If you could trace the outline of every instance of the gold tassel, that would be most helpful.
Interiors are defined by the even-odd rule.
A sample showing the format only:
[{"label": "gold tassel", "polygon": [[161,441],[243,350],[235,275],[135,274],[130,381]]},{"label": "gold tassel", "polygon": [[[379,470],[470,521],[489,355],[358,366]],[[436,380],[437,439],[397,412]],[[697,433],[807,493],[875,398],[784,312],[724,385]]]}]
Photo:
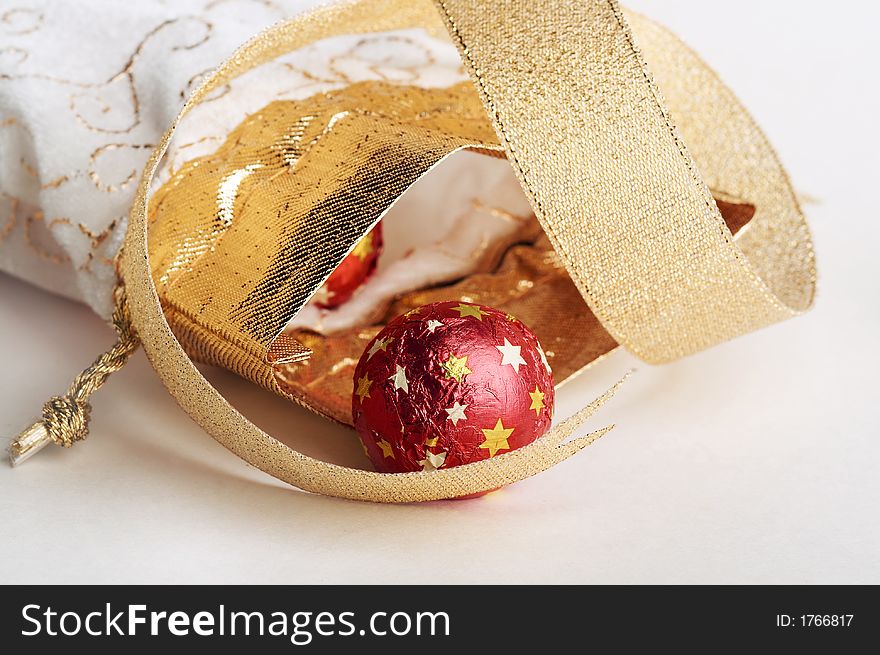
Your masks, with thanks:
[{"label": "gold tassel", "polygon": [[139,340],[132,326],[124,286],[120,283],[114,290],[114,307],[112,321],[118,336],[116,343],[76,377],[64,395],[52,397],[43,405],[42,418],[21,432],[11,443],[9,449],[10,463],[15,466],[25,461],[51,442],[67,448],[87,437],[91,406],[88,401],[92,394],[100,388],[111,374],[121,369],[139,344]]}]

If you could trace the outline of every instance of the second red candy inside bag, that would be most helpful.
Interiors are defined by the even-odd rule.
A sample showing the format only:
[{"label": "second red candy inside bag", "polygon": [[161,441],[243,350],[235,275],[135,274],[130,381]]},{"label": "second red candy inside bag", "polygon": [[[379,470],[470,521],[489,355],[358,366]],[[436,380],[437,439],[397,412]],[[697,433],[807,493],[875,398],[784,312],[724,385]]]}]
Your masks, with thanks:
[{"label": "second red candy inside bag", "polygon": [[339,306],[349,300],[352,296],[372,275],[375,271],[383,248],[383,238],[382,225],[380,221],[354,248],[331,274],[315,294],[314,299],[315,304],[324,309],[331,309]]}]

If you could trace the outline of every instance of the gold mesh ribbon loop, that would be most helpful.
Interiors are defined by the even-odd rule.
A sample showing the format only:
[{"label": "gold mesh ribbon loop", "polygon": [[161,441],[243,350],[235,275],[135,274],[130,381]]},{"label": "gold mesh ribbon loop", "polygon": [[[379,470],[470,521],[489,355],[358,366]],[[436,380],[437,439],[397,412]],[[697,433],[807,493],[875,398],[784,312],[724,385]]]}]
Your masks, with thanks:
[{"label": "gold mesh ribbon loop", "polygon": [[[305,456],[270,437],[241,415],[203,378],[175,338],[162,311],[148,260],[147,199],[150,185],[177,124],[194,105],[234,77],[274,58],[330,36],[419,27],[439,35],[445,26],[461,52],[495,128],[539,219],[588,304],[620,343],[648,361],[670,360],[806,310],[812,299],[815,273],[809,235],[781,166],[763,136],[733,96],[695,56],[669,33],[633,16],[658,77],[663,78],[679,124],[677,131],[615,1],[503,0],[499,2],[360,0],[320,9],[267,30],[239,50],[195,91],[147,163],[130,217],[122,265],[133,317],[150,362],[183,408],[219,442],[256,467],[303,489],[340,497],[387,502],[408,502],[469,495],[523,479],[561,462],[603,434],[604,430],[564,443],[613,390],[529,446],[478,463],[426,473],[382,474],[340,467]],[[707,188],[711,186],[757,206],[756,214],[743,237],[735,244]],[[316,231],[303,237],[303,249],[325,246],[329,236]],[[370,225],[364,224],[347,234],[353,245]],[[316,278],[316,270],[297,274]],[[683,134],[694,155],[683,144]]]},{"label": "gold mesh ribbon loop", "polygon": [[[686,107],[688,91],[703,106],[682,112],[682,141],[616,1],[499,0],[488,6],[468,0],[439,0],[441,12],[537,216],[590,308],[617,341],[650,363],[672,360],[802,312],[811,305],[815,281],[815,266],[810,235],[785,174],[769,144],[732,95],[698,58],[667,32],[636,16],[632,18],[655,57],[651,58],[679,107]],[[757,212],[740,247],[725,224],[702,175],[755,205]],[[699,168],[684,142],[693,143],[702,157]]]}]

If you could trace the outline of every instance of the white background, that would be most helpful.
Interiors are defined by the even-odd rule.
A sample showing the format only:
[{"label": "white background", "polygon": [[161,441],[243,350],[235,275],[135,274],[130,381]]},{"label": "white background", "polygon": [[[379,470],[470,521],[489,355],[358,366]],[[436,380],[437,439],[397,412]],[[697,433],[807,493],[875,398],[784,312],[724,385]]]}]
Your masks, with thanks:
[{"label": "white background", "polygon": [[[408,506],[368,505],[309,495],[285,486],[244,464],[210,439],[178,409],[140,354],[95,397],[92,436],[69,452],[51,448],[16,470],[0,466],[0,582],[205,582],[302,583],[307,582],[880,583],[880,443],[878,373],[880,223],[876,196],[880,184],[876,36],[880,13],[876,3],[644,0],[629,5],[669,25],[713,65],[752,111],[778,149],[799,191],[818,200],[805,206],[815,235],[820,274],[819,301],[810,314],[670,365],[650,368],[619,352],[561,392],[557,413],[566,416],[634,364],[639,372],[593,422],[614,421],[619,427],[601,441],[554,470],[481,499]],[[0,433],[10,436],[32,420],[47,396],[64,389],[73,375],[112,340],[112,332],[88,310],[0,274]],[[307,452],[352,465],[364,465],[354,436],[223,372],[209,374],[234,403],[265,428]]]}]

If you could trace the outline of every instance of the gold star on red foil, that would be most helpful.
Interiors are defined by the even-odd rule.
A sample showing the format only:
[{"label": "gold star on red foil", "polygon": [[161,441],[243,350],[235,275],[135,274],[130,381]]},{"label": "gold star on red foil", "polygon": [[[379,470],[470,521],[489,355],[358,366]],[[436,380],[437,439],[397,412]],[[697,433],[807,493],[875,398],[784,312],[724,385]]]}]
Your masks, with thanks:
[{"label": "gold star on red foil", "polygon": [[367,374],[358,379],[358,388],[355,395],[358,395],[360,402],[363,403],[364,399],[370,397],[370,389],[372,382],[369,378]]},{"label": "gold star on red foil", "polygon": [[444,370],[447,378],[454,379],[460,384],[464,377],[472,372],[467,366],[467,356],[459,357],[451,353],[446,361],[442,362],[441,366]]},{"label": "gold star on red foil", "polygon": [[500,450],[510,450],[508,439],[514,430],[514,428],[504,428],[501,417],[496,422],[495,428],[489,429],[481,429],[486,440],[478,447],[489,450],[490,457],[495,455]]},{"label": "gold star on red foil", "polygon": [[545,408],[544,399],[545,394],[540,390],[536,384],[534,391],[529,393],[531,400],[530,410],[534,410],[537,417],[539,414],[541,409]]},{"label": "gold star on red foil", "polygon": [[489,313],[482,310],[478,306],[461,303],[457,306],[459,307],[452,308],[452,311],[457,311],[460,317],[474,317],[481,321],[483,317]]},{"label": "gold star on red foil", "polygon": [[369,256],[375,252],[372,233],[370,233],[357,244],[352,251],[353,255],[359,258],[361,262],[365,262]]},{"label": "gold star on red foil", "polygon": [[391,444],[384,439],[381,439],[376,442],[379,447],[382,451],[384,458],[392,458],[394,457]]}]

